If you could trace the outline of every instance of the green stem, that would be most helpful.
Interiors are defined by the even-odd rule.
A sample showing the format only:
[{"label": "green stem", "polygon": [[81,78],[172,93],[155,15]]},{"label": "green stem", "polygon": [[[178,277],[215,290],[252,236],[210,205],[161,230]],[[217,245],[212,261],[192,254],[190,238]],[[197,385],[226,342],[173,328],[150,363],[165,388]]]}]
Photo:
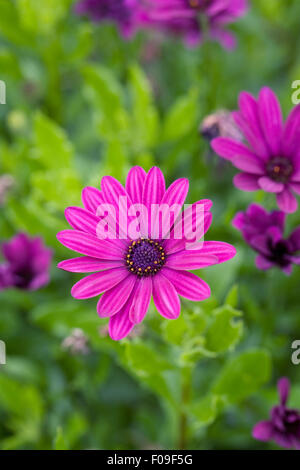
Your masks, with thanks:
[{"label": "green stem", "polygon": [[192,367],[186,367],[182,369],[182,374],[181,397],[181,403],[179,419],[178,447],[178,449],[183,450],[187,449],[188,437],[188,419],[186,411],[186,408],[190,400],[191,396]]}]

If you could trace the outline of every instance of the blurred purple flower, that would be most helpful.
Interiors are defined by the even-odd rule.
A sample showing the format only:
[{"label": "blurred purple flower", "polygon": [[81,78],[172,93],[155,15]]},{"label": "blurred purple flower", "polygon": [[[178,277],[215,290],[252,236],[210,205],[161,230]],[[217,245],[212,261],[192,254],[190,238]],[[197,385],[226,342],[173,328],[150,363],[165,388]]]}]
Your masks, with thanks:
[{"label": "blurred purple flower", "polygon": [[277,266],[287,274],[291,274],[293,264],[300,264],[300,255],[296,255],[300,248],[300,227],[293,231],[289,238],[285,239],[283,235],[285,224],[285,213],[278,211],[274,211],[269,213],[262,207],[256,204],[251,204],[245,213],[239,211],[233,220],[233,226],[240,230],[245,240],[258,254],[256,258],[256,265],[258,269],[267,270],[275,266]]},{"label": "blurred purple flower", "polygon": [[139,4],[139,0],[80,0],[75,6],[75,13],[79,15],[84,15],[89,17],[93,22],[112,21],[118,24],[122,33],[125,37],[129,37],[134,31],[137,24],[136,20]]},{"label": "blurred purple flower", "polygon": [[235,40],[234,35],[225,29],[226,25],[235,21],[246,13],[248,6],[247,0],[145,0],[140,3],[144,6],[140,11],[140,20],[147,26],[153,27],[178,35],[183,36],[188,45],[193,46],[197,44],[203,40],[203,30],[200,19],[204,19],[207,24],[210,38],[219,41],[225,48],[230,49],[234,48],[235,44]]},{"label": "blurred purple flower", "polygon": [[26,234],[20,233],[8,242],[2,244],[1,250],[6,262],[0,266],[0,289],[12,287],[28,290],[36,290],[49,283],[49,270],[52,257],[52,251],[45,247],[41,238],[29,238]]},{"label": "blurred purple flower", "polygon": [[260,92],[258,100],[248,93],[242,92],[239,98],[240,111],[232,113],[234,118],[249,144],[248,147],[235,139],[219,137],[213,140],[211,145],[215,152],[221,157],[231,161],[234,166],[243,171],[234,177],[235,186],[244,191],[255,191],[261,189],[270,193],[276,193],[278,207],[283,211],[289,213],[296,212],[298,205],[294,193],[300,194],[300,154],[299,149],[300,125],[300,105],[294,108],[284,126],[282,117],[280,105],[276,96],[271,89],[264,87]]},{"label": "blurred purple flower", "polygon": [[300,450],[300,411],[293,409],[286,408],[290,387],[290,381],[284,377],[278,381],[278,389],[280,401],[279,405],[272,408],[271,413],[271,419],[267,421],[263,421],[256,424],[252,432],[253,437],[258,440],[264,441],[264,442],[273,440],[280,446],[286,448],[295,448]]}]

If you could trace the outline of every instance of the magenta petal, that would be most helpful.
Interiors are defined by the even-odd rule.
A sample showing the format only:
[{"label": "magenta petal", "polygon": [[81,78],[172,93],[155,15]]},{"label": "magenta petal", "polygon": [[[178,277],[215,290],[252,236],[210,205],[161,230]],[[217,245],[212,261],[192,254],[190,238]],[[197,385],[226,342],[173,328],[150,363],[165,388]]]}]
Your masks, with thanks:
[{"label": "magenta petal", "polygon": [[211,141],[211,145],[216,154],[217,154],[223,158],[231,161],[238,157],[242,158],[243,157],[248,157],[250,158],[254,156],[255,158],[255,154],[247,147],[241,143],[229,138],[219,137]]},{"label": "magenta petal", "polygon": [[289,238],[289,243],[292,244],[292,248],[294,252],[299,251],[300,249],[300,226],[299,226],[292,232]]},{"label": "magenta petal", "polygon": [[82,299],[91,298],[96,296],[100,294],[113,287],[120,282],[126,277],[128,276],[128,271],[123,267],[104,271],[97,273],[92,274],[82,279],[76,283],[73,287],[71,291],[72,296],[77,299]]},{"label": "magenta petal", "polygon": [[258,182],[260,188],[267,192],[275,193],[279,193],[283,191],[284,187],[284,184],[282,183],[276,182],[272,180],[269,177],[265,176],[264,176],[260,178],[259,177]]},{"label": "magenta petal", "polygon": [[298,206],[298,204],[297,200],[293,194],[292,193],[292,192],[287,189],[285,189],[285,190],[278,194],[277,195],[277,203],[279,208],[284,212],[289,213],[293,213],[297,210]]},{"label": "magenta petal", "polygon": [[[198,216],[200,220],[197,220],[197,214],[193,210],[189,210],[193,207],[191,206],[183,212],[181,222],[176,223],[170,235],[170,239],[165,240],[165,248],[169,254],[176,253],[174,252],[185,250],[187,245],[201,240],[209,229],[212,221],[212,214],[209,212],[201,212]],[[196,239],[194,238],[198,235]],[[175,235],[177,234],[181,236]]]},{"label": "magenta petal", "polygon": [[278,382],[278,384],[277,385],[280,399],[281,405],[285,406],[287,402],[289,394],[290,388],[290,382],[288,378],[284,377],[282,377]]},{"label": "magenta petal", "polygon": [[297,195],[300,195],[300,183],[290,183],[289,186]]},{"label": "magenta petal", "polygon": [[158,167],[152,167],[149,171],[147,175],[144,183],[143,196],[143,202],[149,211],[151,209],[151,204],[160,204],[162,199],[165,192],[165,182],[163,174]]},{"label": "magenta petal", "polygon": [[142,322],[148,310],[151,298],[152,292],[152,277],[146,277],[138,280],[133,298],[133,299],[129,313],[129,317],[131,321],[135,324]]},{"label": "magenta petal", "polygon": [[237,213],[232,220],[232,226],[241,231],[243,229],[245,222],[245,214],[241,211]]},{"label": "magenta petal", "polygon": [[33,290],[37,290],[46,285],[49,283],[50,277],[49,273],[45,273],[43,272],[34,277],[28,286],[28,290],[35,291]]},{"label": "magenta petal", "polygon": [[101,181],[101,186],[105,200],[109,203],[113,205],[118,213],[119,206],[119,202],[121,197],[126,198],[128,205],[130,205],[131,201],[129,197],[127,192],[118,180],[117,180],[111,176],[104,176]]},{"label": "magenta petal", "polygon": [[266,258],[262,255],[258,255],[255,260],[256,266],[258,269],[263,270],[268,270],[274,267],[274,263],[273,263]]},{"label": "magenta petal", "polygon": [[253,429],[252,434],[253,437],[258,440],[263,441],[268,441],[272,439],[273,435],[273,424],[269,421],[262,421],[258,423],[257,423]]},{"label": "magenta petal", "polygon": [[[231,259],[236,255],[236,251],[235,247],[225,242],[213,241],[205,241],[198,244],[202,247],[198,250],[204,255],[210,255],[214,256],[218,258],[218,263],[222,263],[227,261]],[[196,249],[196,244],[195,247]]]},{"label": "magenta petal", "polygon": [[255,175],[250,174],[246,173],[240,173],[234,176],[233,182],[236,187],[244,191],[249,191],[249,192],[258,190],[260,188],[258,184],[258,177]]},{"label": "magenta petal", "polygon": [[242,131],[256,154],[264,160],[269,157],[269,150],[265,141],[262,128],[260,122],[258,104],[256,100],[250,93],[246,92],[241,92],[239,98],[239,102],[240,112],[234,112],[233,115],[235,121]]},{"label": "magenta petal", "polygon": [[130,297],[124,307],[117,313],[110,318],[109,323],[109,334],[112,340],[118,341],[126,337],[130,333],[134,326],[134,324],[130,321],[129,316],[129,310],[132,302],[132,298]]},{"label": "magenta petal", "polygon": [[203,254],[201,250],[184,250],[177,252],[168,256],[166,262],[166,266],[173,269],[184,270],[193,270],[200,269],[216,264],[218,264],[218,260],[217,256],[207,255]]},{"label": "magenta petal", "polygon": [[129,172],[126,181],[126,190],[133,204],[142,203],[143,192],[143,188],[146,177],[146,173],[144,169],[139,166],[134,166]]},{"label": "magenta petal", "polygon": [[165,192],[165,182],[163,174],[158,167],[152,167],[149,171],[147,175],[144,183],[143,194],[143,205],[147,208],[148,214],[148,220],[141,221],[141,231],[145,237],[150,237],[151,227],[151,212],[152,204],[160,204],[162,199]]},{"label": "magenta petal", "polygon": [[104,293],[99,300],[97,306],[97,311],[100,317],[109,317],[113,315],[119,311],[124,306],[128,299],[131,294],[137,279],[134,275],[128,273],[128,276],[119,283]]},{"label": "magenta petal", "polygon": [[89,211],[78,207],[68,207],[65,211],[65,215],[66,219],[71,226],[76,230],[82,231],[96,236],[97,232],[97,226],[99,223],[99,218],[95,215]]},{"label": "magenta petal", "polygon": [[[151,231],[151,238],[164,238],[169,233],[171,228],[173,224],[177,219],[180,213],[188,192],[189,187],[189,183],[186,178],[182,178],[174,181],[169,187],[165,193],[162,199],[160,206],[163,210],[164,205],[166,205],[168,210],[166,212],[162,211],[161,220],[161,224],[162,230],[160,229],[160,225],[157,215],[154,223],[155,231],[154,235]],[[172,211],[172,215],[173,219],[170,220],[170,211]]]},{"label": "magenta petal", "polygon": [[299,145],[300,131],[300,105],[298,105],[290,113],[286,122],[283,134],[282,143],[283,148],[282,148],[284,156],[290,157],[298,146]]},{"label": "magenta petal", "polygon": [[168,319],[176,319],[180,314],[180,301],[178,295],[174,286],[162,273],[158,273],[157,275],[153,277],[153,297],[154,303],[159,313],[163,316]]},{"label": "magenta petal", "polygon": [[244,172],[252,174],[261,175],[264,173],[264,166],[262,162],[259,158],[254,155],[252,156],[244,156],[242,157],[238,156],[233,158],[232,161],[233,165],[240,170],[244,171]]},{"label": "magenta petal", "polygon": [[211,291],[209,285],[204,281],[194,274],[186,271],[181,271],[170,269],[166,267],[163,270],[163,275],[172,283],[176,290],[179,295],[193,301],[201,301],[206,299],[210,297]]},{"label": "magenta petal", "polygon": [[104,197],[100,190],[96,188],[92,187],[85,187],[82,192],[82,200],[85,207],[88,210],[95,214],[97,213],[97,210],[99,206],[105,202]]},{"label": "magenta petal", "polygon": [[84,255],[96,258],[104,259],[117,260],[123,259],[124,255],[124,249],[123,245],[119,244],[117,240],[101,240],[89,234],[78,231],[72,230],[65,230],[58,233],[57,238],[62,244],[68,248]]},{"label": "magenta petal", "polygon": [[60,262],[57,267],[66,271],[71,272],[84,273],[101,271],[104,270],[117,267],[121,267],[123,265],[122,261],[104,260],[100,260],[95,258],[83,256],[81,257],[70,259]]},{"label": "magenta petal", "polygon": [[277,97],[273,91],[267,87],[263,87],[260,92],[258,102],[260,122],[262,127],[265,139],[273,155],[279,155],[281,150],[281,140],[282,136],[283,124],[281,109],[280,104]]}]

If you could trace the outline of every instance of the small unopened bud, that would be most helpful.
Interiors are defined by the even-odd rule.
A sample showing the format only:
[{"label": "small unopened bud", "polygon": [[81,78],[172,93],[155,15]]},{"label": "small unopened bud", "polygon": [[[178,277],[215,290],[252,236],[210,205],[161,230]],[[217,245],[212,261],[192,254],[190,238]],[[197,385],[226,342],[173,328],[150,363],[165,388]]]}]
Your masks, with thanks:
[{"label": "small unopened bud", "polygon": [[7,194],[14,184],[14,180],[12,176],[10,175],[2,175],[0,178],[0,206],[3,206],[5,203],[6,198]]},{"label": "small unopened bud", "polygon": [[199,131],[204,138],[210,142],[212,140],[217,137],[226,137],[231,138],[235,140],[241,141],[243,140],[243,136],[236,124],[232,116],[231,112],[223,110],[219,111],[206,117],[205,117],[200,126]]},{"label": "small unopened bud", "polygon": [[73,354],[78,354],[85,355],[89,353],[88,340],[88,339],[84,333],[80,328],[76,328],[74,329],[73,329],[70,335],[63,340],[62,344],[62,348],[68,350]]}]

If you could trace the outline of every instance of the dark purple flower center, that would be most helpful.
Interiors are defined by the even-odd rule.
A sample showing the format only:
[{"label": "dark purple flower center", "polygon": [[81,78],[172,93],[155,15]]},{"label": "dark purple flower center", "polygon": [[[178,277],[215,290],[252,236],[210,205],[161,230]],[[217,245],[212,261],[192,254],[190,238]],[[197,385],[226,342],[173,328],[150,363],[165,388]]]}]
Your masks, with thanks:
[{"label": "dark purple flower center", "polygon": [[141,239],[132,242],[128,249],[126,256],[126,264],[130,272],[140,277],[145,277],[154,275],[159,272],[162,267],[165,263],[166,257],[164,249],[159,242],[154,240],[141,238]]},{"label": "dark purple flower center", "polygon": [[273,181],[282,183],[286,183],[289,179],[293,171],[293,167],[289,159],[282,157],[275,157],[269,161],[266,168],[267,170],[268,175]]},{"label": "dark purple flower center", "polygon": [[199,8],[201,3],[201,1],[199,0],[188,0],[188,2],[190,6],[190,7],[195,8]]},{"label": "dark purple flower center", "polygon": [[278,265],[282,267],[284,267],[291,263],[288,257],[289,253],[289,249],[288,244],[285,240],[281,240],[274,244],[273,244],[272,240],[269,241],[270,257],[269,255],[270,260],[274,262]]},{"label": "dark purple flower center", "polygon": [[21,289],[26,289],[29,285],[33,279],[35,275],[35,274],[29,263],[27,266],[24,266],[13,270],[14,277],[15,279],[15,283],[14,281],[15,286]]},{"label": "dark purple flower center", "polygon": [[298,411],[280,406],[275,406],[272,412],[272,420],[273,424],[279,432],[284,433],[288,435],[295,435],[300,440],[300,415]]}]

